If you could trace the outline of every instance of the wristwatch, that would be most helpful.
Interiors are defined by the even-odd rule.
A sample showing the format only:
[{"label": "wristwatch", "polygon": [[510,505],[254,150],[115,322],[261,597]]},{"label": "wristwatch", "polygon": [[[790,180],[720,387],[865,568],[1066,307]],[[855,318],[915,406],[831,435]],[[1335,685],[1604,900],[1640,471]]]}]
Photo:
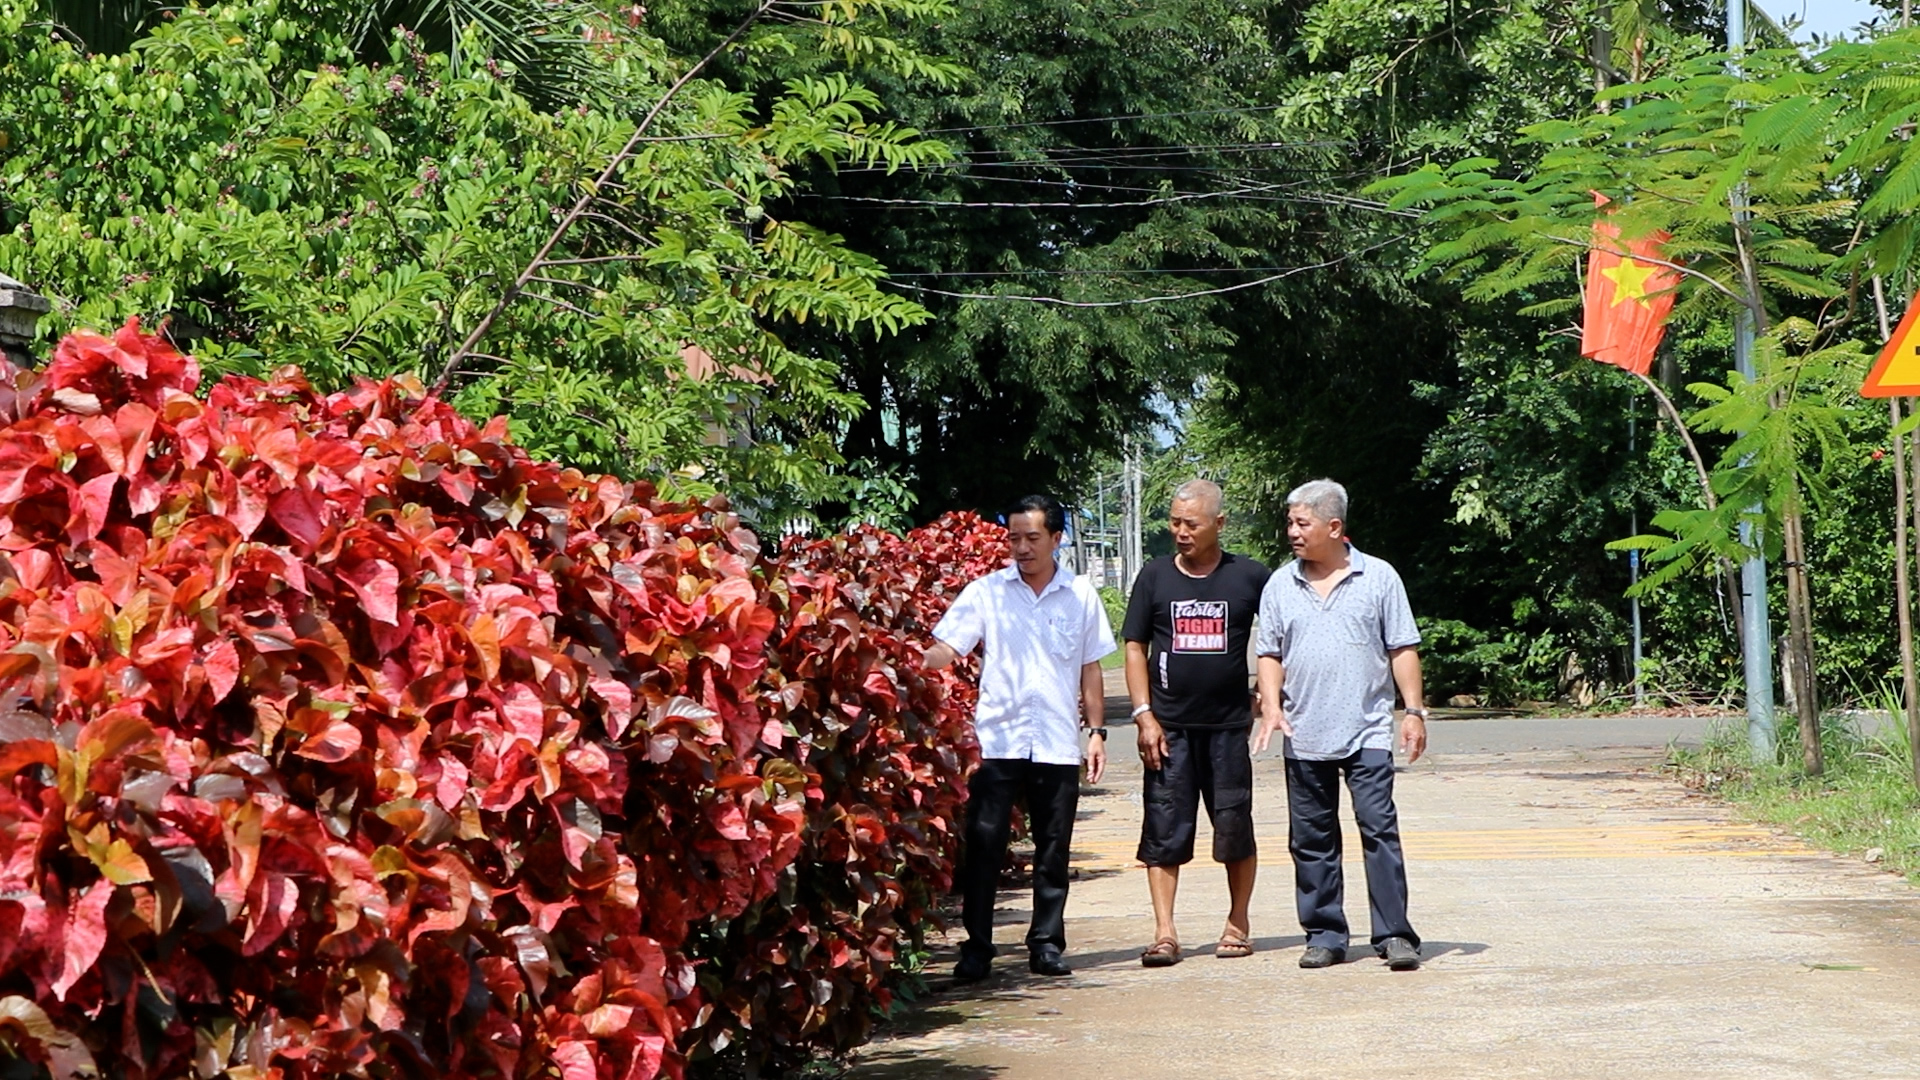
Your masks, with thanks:
[{"label": "wristwatch", "polygon": [[1149,703],[1144,703],[1133,707],[1130,715],[1132,719],[1136,719],[1145,713],[1152,711],[1152,705]]},{"label": "wristwatch", "polygon": [[1426,708],[1414,707],[1410,707],[1402,710],[1405,715],[1417,716],[1423,719],[1427,718],[1428,714]]},{"label": "wristwatch", "polygon": [[1088,729],[1090,736],[1099,736],[1104,740],[1108,734],[1105,726],[1090,726]]}]

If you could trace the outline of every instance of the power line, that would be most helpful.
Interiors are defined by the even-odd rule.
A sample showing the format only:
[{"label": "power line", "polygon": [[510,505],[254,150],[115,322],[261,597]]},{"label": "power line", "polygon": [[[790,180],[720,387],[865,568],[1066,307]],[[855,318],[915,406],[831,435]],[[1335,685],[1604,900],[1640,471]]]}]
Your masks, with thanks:
[{"label": "power line", "polygon": [[1291,268],[1251,281],[1215,288],[1180,293],[1106,301],[1075,301],[1057,297],[1009,294],[970,293],[936,289],[887,279],[888,284],[920,293],[961,299],[1027,302],[1074,308],[1112,308],[1191,299],[1234,292],[1256,287],[1305,272],[1329,268],[1357,256],[1366,254],[1407,238],[1403,236],[1395,236],[1370,246],[1321,263]]},{"label": "power line", "polygon": [[[1160,187],[1103,183],[1073,178],[1064,179],[994,175],[984,175],[965,178],[985,183],[1006,183],[1068,188],[1074,190],[1124,192],[1128,193],[1151,194],[1166,191]],[[1261,192],[1274,191],[1291,191],[1310,181],[1304,180],[1279,183],[1258,183],[1252,190]],[[1313,177],[1317,181],[1351,179],[1365,174],[1330,174]],[[856,198],[823,193],[807,193],[820,198]],[[1176,189],[1169,194],[1189,194]]]},{"label": "power line", "polygon": [[1111,146],[1088,146],[1076,144],[1027,148],[985,148],[968,151],[970,157],[989,156],[1005,156],[1037,153],[1067,155],[1104,154],[1158,157],[1173,154],[1207,152],[1237,153],[1281,150],[1349,148],[1352,144],[1328,141],[1287,142],[1283,141],[1241,141],[1237,142],[1190,144],[1127,144]]},{"label": "power line", "polygon": [[990,125],[962,126],[922,130],[928,134],[1026,129],[1040,127],[1053,127],[1083,124],[1240,113],[1270,112],[1285,106],[1278,104],[1265,106],[1227,107],[1216,109],[1142,113],[1045,121],[1035,121]]},{"label": "power line", "polygon": [[891,206],[985,208],[1120,208],[1154,206],[1208,198],[1227,197],[1256,193],[1263,188],[1253,187],[1226,191],[1186,192],[1150,199],[1098,202],[1054,201],[964,201],[892,198],[805,193],[796,193],[795,197]]},{"label": "power line", "polygon": [[888,272],[887,278],[957,278],[1108,276],[1135,275],[1173,275],[1242,272],[1252,273],[1289,271],[1297,268],[1272,266],[1244,266],[1238,267],[1170,268],[1115,268],[1105,269],[1037,268],[1017,270],[965,271]]},{"label": "power line", "polygon": [[1084,210],[1146,207],[1172,204],[1208,198],[1232,198],[1248,201],[1293,202],[1347,207],[1409,218],[1421,217],[1418,211],[1392,209],[1385,203],[1342,194],[1326,192],[1271,194],[1282,189],[1270,185],[1226,191],[1185,193],[1154,199],[1110,201],[1014,201],[913,199],[836,195],[806,192],[793,193],[790,198],[859,203],[887,208],[938,209],[1051,209],[1058,208]]}]

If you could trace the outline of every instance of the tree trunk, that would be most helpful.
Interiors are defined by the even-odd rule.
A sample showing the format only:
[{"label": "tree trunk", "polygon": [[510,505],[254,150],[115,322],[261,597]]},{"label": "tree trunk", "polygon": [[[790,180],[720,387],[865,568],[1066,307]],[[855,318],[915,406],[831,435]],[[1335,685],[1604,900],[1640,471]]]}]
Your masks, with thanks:
[{"label": "tree trunk", "polygon": [[1800,728],[1804,770],[1809,775],[1820,775],[1825,768],[1820,738],[1818,692],[1814,676],[1811,629],[1812,617],[1809,585],[1807,576],[1803,517],[1796,507],[1782,514],[1783,552],[1789,622],[1788,674],[1795,689],[1794,702]]}]

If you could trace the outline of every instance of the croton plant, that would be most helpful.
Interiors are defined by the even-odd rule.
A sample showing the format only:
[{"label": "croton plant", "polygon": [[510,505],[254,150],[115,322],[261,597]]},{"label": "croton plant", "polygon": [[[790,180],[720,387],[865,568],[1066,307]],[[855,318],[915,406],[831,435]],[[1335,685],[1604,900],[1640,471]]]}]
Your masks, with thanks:
[{"label": "croton plant", "polygon": [[926,630],[965,581],[1002,563],[1000,532],[974,517],[951,517],[903,537],[868,530],[766,552],[719,498],[700,506],[660,501],[652,488],[528,459],[498,421],[478,426],[401,380],[320,396],[291,370],[266,381],[228,376],[203,393],[197,364],[131,324],[110,338],[81,332],[61,342],[45,371],[0,370],[0,1055],[55,1077],[559,1076],[571,1080],[675,1076],[714,1053],[765,1061],[857,1043],[891,995],[905,950],[950,882],[964,775],[973,758],[965,677],[920,670]]}]

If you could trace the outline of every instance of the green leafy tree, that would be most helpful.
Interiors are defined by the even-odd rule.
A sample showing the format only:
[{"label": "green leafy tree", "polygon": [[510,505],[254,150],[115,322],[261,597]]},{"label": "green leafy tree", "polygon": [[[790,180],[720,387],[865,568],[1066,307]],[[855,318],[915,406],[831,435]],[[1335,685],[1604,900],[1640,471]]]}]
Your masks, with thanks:
[{"label": "green leafy tree", "polygon": [[[880,290],[881,265],[806,221],[768,212],[810,161],[890,168],[939,160],[943,146],[874,116],[878,98],[841,72],[797,77],[760,102],[698,77],[669,99],[667,86],[690,72],[658,39],[617,19],[595,27],[596,78],[574,105],[549,111],[530,103],[511,64],[471,60],[460,67],[410,32],[394,37],[386,64],[361,63],[333,16],[263,0],[209,10],[187,9],[120,55],[83,54],[60,36],[30,32],[45,11],[17,2],[0,8],[0,131],[6,139],[0,265],[59,300],[43,332],[147,318],[223,370],[297,361],[320,384],[407,371],[441,381],[471,415],[506,414],[529,447],[588,468],[669,476],[693,492],[723,480],[749,510],[777,516],[847,488],[834,472],[833,432],[859,404],[837,386],[833,359],[788,348],[783,336],[818,322],[869,335],[895,333],[928,317],[915,302]],[[858,40],[865,15],[931,13],[940,6],[897,0],[857,0],[816,23],[815,48]],[[550,247],[537,279],[494,317],[499,300],[584,195],[581,219]],[[632,154],[620,154],[648,109],[658,118]],[[487,38],[468,30],[469,57],[484,56]]]},{"label": "green leafy tree", "polygon": [[[1651,542],[1657,568],[1642,587],[1656,588],[1706,555],[1735,556],[1744,549],[1740,524],[1751,525],[1771,554],[1784,555],[1791,639],[1808,769],[1818,771],[1805,515],[1828,491],[1834,462],[1852,458],[1843,414],[1864,363],[1846,280],[1837,272],[1856,246],[1854,186],[1836,165],[1833,139],[1807,122],[1810,109],[1778,105],[1782,99],[1799,101],[1814,70],[1798,51],[1749,53],[1733,73],[1723,56],[1691,60],[1669,75],[1602,94],[1619,108],[1530,127],[1526,137],[1544,150],[1535,167],[1519,173],[1487,158],[1426,167],[1377,185],[1398,206],[1421,206],[1440,235],[1427,260],[1464,283],[1467,297],[1533,296],[1535,313],[1556,313],[1577,303],[1562,282],[1574,282],[1598,213],[1630,236],[1669,231],[1668,256],[1682,276],[1673,321],[1681,331],[1744,318],[1757,330],[1756,378],[1693,385],[1706,404],[1692,419],[1701,430],[1734,434],[1720,456],[1707,506],[1670,509],[1653,520],[1668,536]],[[1617,200],[1602,212],[1593,207],[1595,190]]]}]

